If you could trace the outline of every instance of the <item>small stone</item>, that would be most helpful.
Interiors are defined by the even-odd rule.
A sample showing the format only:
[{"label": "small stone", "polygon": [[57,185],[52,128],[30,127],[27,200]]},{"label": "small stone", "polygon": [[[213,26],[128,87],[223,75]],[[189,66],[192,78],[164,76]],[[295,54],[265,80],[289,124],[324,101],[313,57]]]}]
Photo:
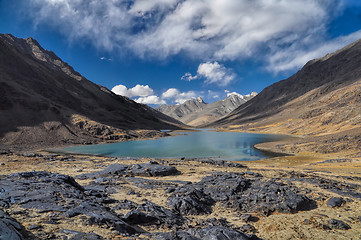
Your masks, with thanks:
[{"label": "small stone", "polygon": [[34,224],[30,226],[29,225],[28,230],[33,230],[40,229],[43,227],[40,225]]},{"label": "small stone", "polygon": [[303,222],[303,224],[309,225],[310,224],[310,220],[308,219],[304,219]]},{"label": "small stone", "polygon": [[327,206],[330,207],[334,208],[335,207],[339,207],[345,202],[343,198],[339,197],[332,197],[334,198],[330,198],[326,203]]},{"label": "small stone", "polygon": [[255,227],[249,224],[247,224],[242,226],[238,229],[242,232],[251,233],[255,233],[256,231]]},{"label": "small stone", "polygon": [[351,227],[349,225],[342,221],[340,220],[332,219],[328,221],[329,226],[334,229],[345,230],[351,229]]},{"label": "small stone", "polygon": [[240,220],[241,219],[246,222],[250,221],[250,220],[252,216],[251,214],[244,214],[240,216]]}]

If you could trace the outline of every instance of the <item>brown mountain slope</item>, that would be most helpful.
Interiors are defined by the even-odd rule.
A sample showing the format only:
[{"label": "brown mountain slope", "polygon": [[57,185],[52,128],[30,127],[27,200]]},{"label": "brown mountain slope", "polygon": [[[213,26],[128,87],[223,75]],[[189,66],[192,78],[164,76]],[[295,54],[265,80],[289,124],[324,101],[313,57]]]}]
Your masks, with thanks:
[{"label": "brown mountain slope", "polygon": [[128,98],[116,95],[104,87],[92,83],[78,73],[74,71],[72,67],[65,63],[52,52],[45,50],[33,38],[20,39],[8,34],[0,34],[0,144],[51,146],[55,144],[91,142],[97,142],[107,140],[118,140],[139,137],[145,134],[150,137],[160,133],[145,131],[135,131],[139,129],[153,130],[158,129],[171,129],[178,128],[181,123],[144,105],[136,103]]},{"label": "brown mountain slope", "polygon": [[254,98],[241,106],[224,118],[209,125],[216,126],[239,131],[246,130],[299,135],[305,138],[278,144],[265,144],[261,146],[276,150],[295,152],[301,152],[338,153],[351,156],[361,156],[361,140],[360,136],[361,128],[361,41],[357,41],[334,53],[326,55],[325,57],[308,62],[299,72],[287,79],[274,84],[266,88]]}]

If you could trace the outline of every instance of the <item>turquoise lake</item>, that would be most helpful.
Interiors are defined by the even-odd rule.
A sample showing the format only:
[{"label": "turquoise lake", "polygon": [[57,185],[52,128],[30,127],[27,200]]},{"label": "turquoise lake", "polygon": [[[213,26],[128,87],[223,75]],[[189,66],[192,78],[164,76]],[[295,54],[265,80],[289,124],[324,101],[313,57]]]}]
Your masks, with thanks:
[{"label": "turquoise lake", "polygon": [[178,158],[182,157],[193,158],[221,158],[227,160],[249,161],[262,159],[268,157],[263,153],[257,150],[253,146],[258,143],[281,140],[287,137],[279,135],[256,134],[250,133],[228,132],[219,132],[204,130],[197,132],[187,132],[180,135],[155,139],[156,140],[142,140],[105,144],[77,146],[64,148],[59,151],[63,152],[83,154],[102,155],[116,157],[140,157],[163,158]]}]

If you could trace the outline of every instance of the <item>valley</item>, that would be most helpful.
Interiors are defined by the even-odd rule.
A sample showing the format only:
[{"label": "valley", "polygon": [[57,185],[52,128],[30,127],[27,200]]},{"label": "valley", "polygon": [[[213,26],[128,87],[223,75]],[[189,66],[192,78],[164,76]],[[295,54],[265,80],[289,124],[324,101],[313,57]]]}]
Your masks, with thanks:
[{"label": "valley", "polygon": [[[0,190],[0,238],[5,239],[244,239],[357,239],[360,233],[361,209],[361,145],[360,109],[361,95],[361,41],[356,42],[336,52],[308,62],[299,72],[289,78],[273,84],[257,94],[242,95],[230,94],[226,99],[207,104],[201,98],[191,99],[180,105],[159,106],[162,113],[146,105],[138,103],[125,96],[119,96],[102,86],[92,83],[51,52],[42,48],[34,38],[22,39],[3,33],[0,37]],[[147,146],[155,153],[159,150],[175,152],[187,144],[198,153],[203,147],[193,139],[200,141],[216,154],[227,150],[226,145],[232,145],[233,156],[252,152],[241,159],[250,161],[231,161],[226,159],[226,153],[212,158],[194,154],[190,149],[177,155],[158,156],[132,155],[111,155],[115,150],[106,149],[111,144],[125,144],[122,153],[138,145],[137,154]],[[92,150],[90,152],[53,152],[48,149],[67,147]],[[292,137],[280,139],[272,135],[252,141],[248,140],[261,134],[284,134]],[[217,129],[207,135],[197,131],[188,125]],[[176,139],[185,139],[175,143],[170,151],[166,143]],[[181,134],[188,134],[194,139],[184,138]],[[211,140],[218,143],[217,147],[210,145]],[[240,141],[240,135],[249,141]],[[265,158],[262,151],[270,156]]]}]

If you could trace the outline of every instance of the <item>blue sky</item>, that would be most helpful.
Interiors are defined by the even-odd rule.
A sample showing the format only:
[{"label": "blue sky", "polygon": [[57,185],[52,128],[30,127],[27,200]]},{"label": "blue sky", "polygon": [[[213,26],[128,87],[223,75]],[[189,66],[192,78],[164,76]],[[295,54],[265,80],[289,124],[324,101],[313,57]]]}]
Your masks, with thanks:
[{"label": "blue sky", "polygon": [[209,103],[226,97],[229,92],[248,94],[254,91],[259,92],[268,85],[288,77],[297,71],[309,60],[323,56],[361,38],[361,1],[355,0],[216,0],[29,0],[0,0],[0,33],[10,33],[20,38],[33,37],[45,48],[53,51],[91,81],[105,86],[119,94],[125,95],[139,102],[153,105],[165,103],[170,104],[180,103],[190,98],[201,96]]}]

